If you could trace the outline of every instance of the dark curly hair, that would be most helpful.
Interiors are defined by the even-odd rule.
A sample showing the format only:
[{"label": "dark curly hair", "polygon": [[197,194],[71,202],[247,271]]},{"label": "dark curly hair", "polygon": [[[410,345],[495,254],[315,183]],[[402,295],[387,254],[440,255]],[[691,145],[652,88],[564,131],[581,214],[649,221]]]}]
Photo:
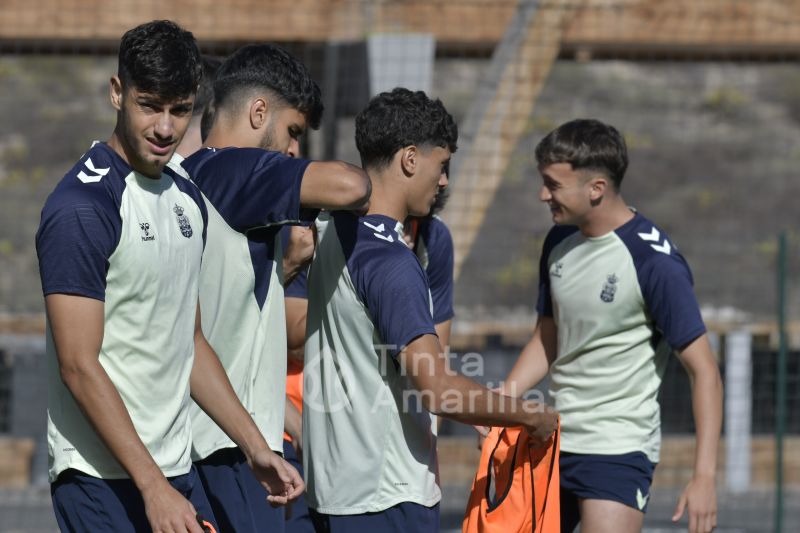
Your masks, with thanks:
[{"label": "dark curly hair", "polygon": [[574,171],[585,170],[599,172],[609,177],[618,191],[628,166],[628,156],[625,140],[617,129],[594,119],[575,119],[560,126],[548,134],[536,147],[535,154],[538,165],[543,167],[559,163],[570,163]]},{"label": "dark curly hair", "polygon": [[155,20],[138,26],[126,32],[121,39],[118,58],[118,76],[124,88],[132,87],[142,92],[154,95],[165,101],[171,101],[186,98],[196,93],[202,77],[202,66],[200,52],[192,33],[183,29],[172,21],[164,20]]},{"label": "dark curly hair", "polygon": [[222,110],[238,104],[238,97],[254,89],[265,89],[271,92],[278,100],[302,113],[311,129],[319,128],[324,107],[322,102],[321,91],[304,64],[282,48],[271,44],[252,44],[239,48],[224,61],[217,72],[217,76],[214,84],[214,105],[217,110]]},{"label": "dark curly hair", "polygon": [[381,168],[389,164],[397,151],[408,146],[436,146],[456,151],[458,135],[456,123],[439,99],[432,100],[423,91],[413,91],[403,88],[396,88],[389,92],[383,92],[372,98],[366,107],[356,118],[356,144],[364,167]]}]

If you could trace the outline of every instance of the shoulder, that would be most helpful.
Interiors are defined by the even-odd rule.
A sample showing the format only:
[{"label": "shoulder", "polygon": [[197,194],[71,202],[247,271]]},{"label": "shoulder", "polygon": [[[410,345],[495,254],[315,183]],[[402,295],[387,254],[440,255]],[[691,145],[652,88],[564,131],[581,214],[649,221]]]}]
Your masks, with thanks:
[{"label": "shoulder", "polygon": [[43,217],[59,212],[90,208],[112,212],[117,212],[121,203],[121,198],[126,186],[126,178],[131,172],[130,167],[106,144],[96,142],[63,177],[45,203]]},{"label": "shoulder", "polygon": [[547,257],[554,248],[563,242],[569,237],[578,233],[578,229],[577,226],[560,225],[554,225],[549,231],[545,238],[542,251],[542,257]]},{"label": "shoulder", "polygon": [[357,216],[352,213],[339,211],[332,213],[336,231],[349,265],[354,270],[372,273],[380,273],[395,272],[399,270],[421,270],[421,266],[411,250],[406,246],[399,232],[399,223],[391,218],[380,215]]},{"label": "shoulder", "polygon": [[666,232],[641,214],[637,213],[632,220],[614,231],[627,248],[638,270],[646,268],[661,271],[688,271],[688,265],[676,246]]}]

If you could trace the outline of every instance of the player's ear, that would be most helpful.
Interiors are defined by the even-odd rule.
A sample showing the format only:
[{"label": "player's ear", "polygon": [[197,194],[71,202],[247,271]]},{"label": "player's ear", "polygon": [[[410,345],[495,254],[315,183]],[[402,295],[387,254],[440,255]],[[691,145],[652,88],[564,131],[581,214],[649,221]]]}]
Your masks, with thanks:
[{"label": "player's ear", "polygon": [[590,188],[590,201],[595,205],[599,203],[607,192],[609,185],[609,181],[607,177],[601,174],[597,174],[591,179]]},{"label": "player's ear", "polygon": [[401,167],[405,175],[410,176],[416,172],[418,160],[418,151],[416,146],[412,145],[401,149],[400,158]]},{"label": "player's ear", "polygon": [[122,83],[118,76],[115,75],[110,78],[110,83],[109,94],[112,106],[118,111],[122,109],[123,92]]},{"label": "player's ear", "polygon": [[258,97],[251,102],[249,109],[249,118],[252,129],[260,129],[266,125],[268,120],[269,104],[263,97]]}]

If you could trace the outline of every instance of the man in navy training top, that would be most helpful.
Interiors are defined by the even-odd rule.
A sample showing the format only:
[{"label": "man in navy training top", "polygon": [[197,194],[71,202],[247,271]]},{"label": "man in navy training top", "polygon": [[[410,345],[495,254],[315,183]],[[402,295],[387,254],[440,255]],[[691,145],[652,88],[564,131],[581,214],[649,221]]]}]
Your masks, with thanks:
[{"label": "man in navy training top", "polygon": [[[280,234],[281,225],[313,221],[319,209],[361,208],[369,197],[369,181],[363,169],[341,162],[316,162],[298,158],[300,138],[308,127],[318,128],[323,108],[319,89],[304,65],[282,48],[267,44],[244,46],[225,59],[218,70],[214,84],[213,117],[204,147],[185,159],[177,171],[184,171],[202,191],[209,214],[208,241],[200,276],[200,303],[204,330],[221,361],[240,400],[252,416],[273,451],[283,453],[283,437],[286,364],[286,335],[283,284],[285,266],[294,272],[313,251],[313,242],[284,265]],[[222,531],[283,531],[284,509],[265,505],[266,492],[253,475],[242,450],[196,405],[191,414],[195,432],[192,456]]]},{"label": "man in navy training top", "polygon": [[207,214],[200,192],[188,180],[162,172],[189,124],[195,92],[201,77],[200,55],[192,34],[168,21],[154,21],[127,31],[120,44],[118,74],[110,79],[110,97],[118,119],[108,143],[96,143],[63,178],[45,204],[36,241],[48,319],[47,340],[49,393],[48,410],[51,491],[56,518],[62,531],[201,531],[196,514],[216,523],[190,458],[192,430],[188,411],[193,398],[245,453],[259,481],[269,486],[271,503],[283,505],[303,491],[302,479],[271,449],[233,391],[222,366],[201,331],[198,298],[200,267],[206,236]]},{"label": "man in navy training top", "polygon": [[690,533],[709,532],[716,526],[715,472],[722,414],[721,379],[694,293],[689,266],[666,234],[644,216],[629,208],[619,192],[629,162],[623,136],[613,127],[596,120],[580,119],[566,123],[547,135],[535,149],[543,184],[538,197],[549,206],[555,224],[544,242],[541,259],[537,325],[532,339],[525,348],[501,389],[508,394],[520,396],[550,373],[550,391],[562,420],[560,470],[561,478],[562,532],[571,532],[580,520],[582,530],[623,533],[640,531],[650,495],[650,485],[660,449],[660,413],[657,396],[667,359],[674,350],[690,375],[697,442],[693,477],[682,494],[672,520],[677,521],[688,507]]},{"label": "man in navy training top", "polygon": [[307,499],[317,530],[336,532],[361,531],[438,531],[440,494],[437,471],[435,413],[464,423],[507,426],[523,425],[539,445],[547,442],[557,425],[557,414],[540,403],[501,396],[450,370],[434,327],[429,287],[423,270],[413,251],[403,242],[403,222],[407,217],[428,215],[439,188],[447,184],[446,165],[456,147],[456,125],[440,101],[428,98],[423,92],[398,89],[375,96],[356,119],[356,145],[374,187],[366,216],[344,211],[321,214],[316,223],[319,241],[308,277],[308,307],[303,404],[303,459],[308,486]]}]

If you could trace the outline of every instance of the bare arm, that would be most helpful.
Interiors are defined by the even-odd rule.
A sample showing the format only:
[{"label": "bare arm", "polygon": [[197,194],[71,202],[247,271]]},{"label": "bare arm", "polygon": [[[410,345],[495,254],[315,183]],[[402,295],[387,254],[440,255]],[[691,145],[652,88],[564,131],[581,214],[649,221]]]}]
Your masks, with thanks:
[{"label": "bare arm", "polygon": [[[452,318],[434,325],[439,341],[440,345],[447,355],[449,353],[450,345],[449,344],[450,335],[451,331]],[[436,424],[437,422],[437,429],[440,429],[442,424],[443,419],[441,417],[437,417]]]},{"label": "bare arm", "polygon": [[292,439],[292,444],[297,452],[301,454],[302,438],[302,414],[287,396],[286,399],[285,406],[284,429]]},{"label": "bare arm", "polygon": [[291,297],[284,298],[285,305],[285,309],[287,329],[287,334],[288,356],[292,359],[302,362],[304,359],[304,351],[306,328],[306,320],[308,304],[308,300],[303,298]]},{"label": "bare arm", "polygon": [[80,408],[111,453],[129,475],[142,495],[148,520],[154,531],[186,531],[202,533],[195,519],[196,512],[192,505],[170,485],[140,438],[118,391],[99,361],[104,329],[104,302],[80,296],[61,294],[51,294],[46,297],[45,302],[55,344],[61,378]]},{"label": "bare arm", "polygon": [[196,312],[195,331],[195,357],[191,375],[191,394],[193,399],[242,450],[256,476],[269,492],[268,500],[275,504],[284,504],[297,498],[305,488],[298,472],[270,449],[255,423],[242,405],[233,389],[221,363],[202,333],[199,305]]},{"label": "bare arm", "polygon": [[502,392],[511,396],[519,397],[539,383],[547,374],[557,354],[557,330],[553,318],[539,315],[533,336],[523,350],[501,388]]},{"label": "bare arm", "polygon": [[287,287],[296,276],[312,259],[315,246],[315,240],[316,226],[312,225],[311,227],[299,226],[290,226],[290,233],[289,242],[283,257],[283,272],[284,276],[283,285]]},{"label": "bare arm", "polygon": [[358,210],[366,208],[371,192],[371,183],[368,176],[364,170],[351,164],[340,161],[332,161],[324,162],[314,161],[309,164],[304,173],[301,185],[300,196],[301,206],[330,210]]},{"label": "bare arm", "polygon": [[690,533],[709,532],[716,526],[717,516],[717,509],[715,479],[716,474],[717,452],[720,437],[722,414],[722,384],[718,366],[710,347],[707,336],[704,334],[693,341],[677,354],[689,374],[692,390],[692,403],[697,437],[693,477],[680,498],[672,520],[678,521],[688,505]]},{"label": "bare arm", "polygon": [[419,392],[423,407],[435,414],[464,423],[497,426],[509,426],[524,425],[534,442],[543,443],[551,436],[557,425],[557,415],[554,410],[539,403],[506,396],[496,393],[465,377],[449,370],[446,356],[442,352],[436,336],[428,334],[419,337],[410,343],[400,355],[401,366],[412,381]]}]

